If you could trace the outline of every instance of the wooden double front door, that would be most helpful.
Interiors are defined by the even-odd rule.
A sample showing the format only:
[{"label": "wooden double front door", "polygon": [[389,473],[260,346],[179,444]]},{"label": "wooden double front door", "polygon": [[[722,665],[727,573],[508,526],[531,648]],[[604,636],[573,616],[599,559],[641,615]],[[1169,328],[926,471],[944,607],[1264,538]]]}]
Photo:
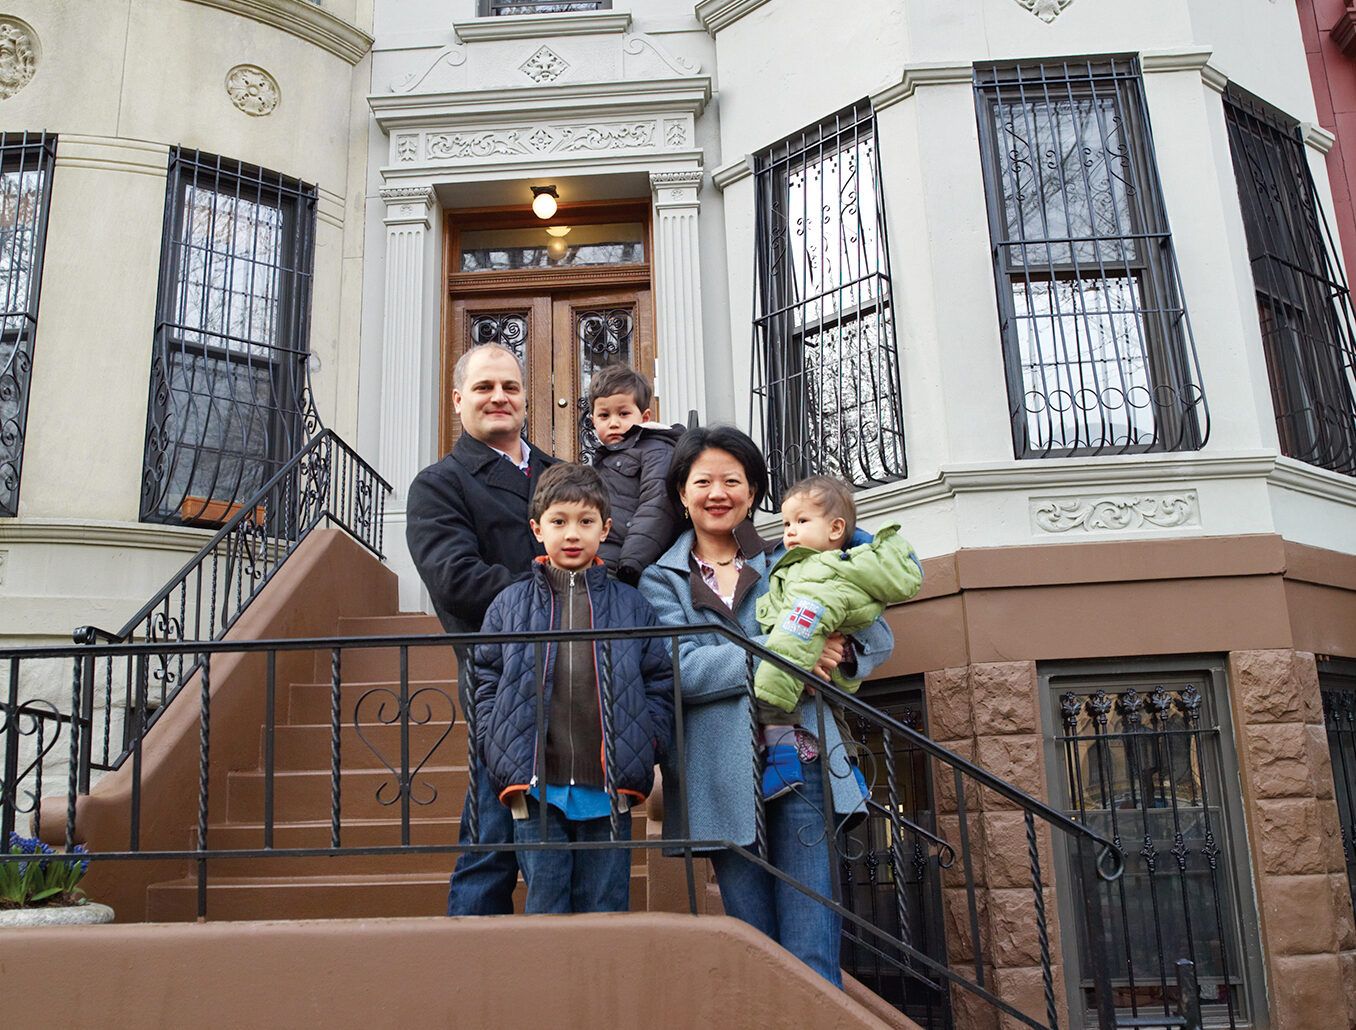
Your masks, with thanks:
[{"label": "wooden double front door", "polygon": [[592,375],[606,365],[623,362],[654,381],[654,341],[649,291],[631,288],[602,291],[481,296],[453,299],[443,366],[445,370],[443,436],[444,452],[451,447],[460,429],[451,401],[452,371],[457,359],[472,345],[495,342],[510,348],[523,362],[527,377],[527,432],[530,440],[545,451],[567,460],[577,460],[592,441],[591,422],[588,418],[587,393]]}]

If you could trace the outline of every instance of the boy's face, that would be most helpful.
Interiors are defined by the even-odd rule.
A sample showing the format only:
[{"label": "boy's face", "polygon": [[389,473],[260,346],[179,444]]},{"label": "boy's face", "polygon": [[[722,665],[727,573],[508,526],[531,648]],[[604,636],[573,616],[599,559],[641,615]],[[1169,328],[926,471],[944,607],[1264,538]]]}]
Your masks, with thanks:
[{"label": "boy's face", "polygon": [[640,409],[632,395],[624,393],[599,398],[595,401],[592,410],[592,417],[596,434],[603,444],[610,445],[619,441],[632,426],[651,420],[651,412],[650,408]]},{"label": "boy's face", "polygon": [[551,564],[562,571],[581,571],[592,565],[602,541],[606,539],[611,526],[611,519],[604,520],[596,506],[583,502],[558,502],[549,506],[542,514],[540,522],[531,519],[530,526],[537,540],[543,544]]},{"label": "boy's face", "polygon": [[811,494],[801,493],[792,496],[783,503],[781,509],[784,546],[788,549],[798,546],[808,547],[818,552],[840,548],[843,544],[846,527],[845,519],[838,517],[830,518],[818,501]]}]

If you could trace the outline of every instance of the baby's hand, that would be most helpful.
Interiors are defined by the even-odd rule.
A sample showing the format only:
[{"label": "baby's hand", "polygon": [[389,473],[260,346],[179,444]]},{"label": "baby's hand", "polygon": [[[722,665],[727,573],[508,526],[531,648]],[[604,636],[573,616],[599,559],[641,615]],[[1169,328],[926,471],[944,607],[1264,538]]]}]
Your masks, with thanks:
[{"label": "baby's hand", "polygon": [[816,676],[822,679],[829,679],[832,672],[837,668],[844,658],[846,645],[846,640],[842,633],[835,632],[826,639],[824,650],[812,671]]}]

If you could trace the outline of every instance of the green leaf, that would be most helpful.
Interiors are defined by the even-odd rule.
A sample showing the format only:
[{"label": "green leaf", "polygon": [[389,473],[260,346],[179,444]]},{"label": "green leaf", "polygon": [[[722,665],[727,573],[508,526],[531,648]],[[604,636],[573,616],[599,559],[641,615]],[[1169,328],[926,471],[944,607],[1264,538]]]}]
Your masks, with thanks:
[{"label": "green leaf", "polygon": [[31,895],[31,901],[35,902],[42,901],[48,898],[62,893],[62,888],[58,886],[45,889]]}]

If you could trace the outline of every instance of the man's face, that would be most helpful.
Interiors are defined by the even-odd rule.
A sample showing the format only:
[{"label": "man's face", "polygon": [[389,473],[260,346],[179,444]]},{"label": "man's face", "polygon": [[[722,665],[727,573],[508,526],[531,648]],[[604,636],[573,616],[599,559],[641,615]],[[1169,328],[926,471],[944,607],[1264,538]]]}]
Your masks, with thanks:
[{"label": "man's face", "polygon": [[525,392],[517,362],[510,354],[495,349],[473,356],[468,366],[462,388],[453,390],[453,404],[464,430],[478,440],[495,445],[511,442],[520,436],[525,418]]}]

